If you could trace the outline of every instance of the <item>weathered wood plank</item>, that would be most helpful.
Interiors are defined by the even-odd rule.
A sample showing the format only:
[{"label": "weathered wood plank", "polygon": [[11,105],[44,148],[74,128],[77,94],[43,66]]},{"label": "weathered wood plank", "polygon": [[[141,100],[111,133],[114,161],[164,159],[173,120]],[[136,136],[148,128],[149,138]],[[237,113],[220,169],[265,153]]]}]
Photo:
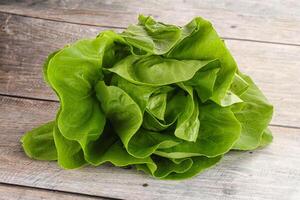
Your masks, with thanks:
[{"label": "weathered wood plank", "polygon": [[20,146],[19,139],[22,134],[41,123],[52,119],[59,103],[51,102],[27,100],[0,96],[0,175],[0,182],[13,184],[15,183],[33,187],[43,188],[87,194],[119,198],[132,199],[220,199],[239,200],[243,199],[268,200],[280,200],[284,199],[295,200],[300,198],[300,129],[271,127],[275,137],[274,141],[269,147],[251,152],[230,152],[219,165],[190,180],[182,181],[163,181],[155,180],[133,169],[121,169],[106,165],[98,167],[88,167],[77,170],[63,170],[58,167],[55,162],[36,161],[30,159],[25,156]]},{"label": "weathered wood plank", "polygon": [[1,184],[0,185],[0,200],[46,200],[44,199],[51,200],[89,200],[104,199],[102,198],[95,198],[82,195],[70,194],[62,192],[53,191],[31,188]]},{"label": "weathered wood plank", "polygon": [[43,82],[41,67],[45,59],[49,53],[69,43],[73,42],[77,39],[83,37],[94,36],[102,29],[96,27],[80,26],[71,24],[52,22],[15,16],[0,14],[0,42],[0,83],[1,93],[6,93],[27,96],[34,96],[39,98],[56,99],[54,94]]},{"label": "weathered wood plank", "polygon": [[[60,23],[43,20],[3,14],[0,14],[0,21],[2,29],[0,29],[0,93],[5,94],[56,100],[56,96],[46,85],[42,79],[42,64],[47,55],[51,52],[79,38],[94,36],[103,28],[64,23]],[[275,115],[272,123],[278,125],[299,126],[300,116],[300,81],[298,77],[300,73],[300,61],[297,59],[300,54],[300,47],[274,44],[269,44],[231,40],[226,40],[227,44],[238,63],[241,70],[251,75],[270,100],[275,106]]]},{"label": "weathered wood plank", "polygon": [[233,2],[229,0],[224,1],[210,0],[199,1],[197,0],[190,0],[184,1],[180,0],[170,1],[163,1],[149,0],[145,1],[135,0],[126,1],[126,3],[120,0],[100,1],[94,0],[90,1],[76,0],[69,3],[62,0],[54,1],[34,1],[30,0],[16,1],[11,1],[1,0],[0,11],[47,19],[102,26],[121,27],[125,27],[131,23],[135,23],[137,15],[141,13],[148,15],[151,14],[161,21],[178,24],[185,24],[194,17],[199,15],[210,20],[215,26],[220,34],[224,37],[286,43],[296,44],[300,45],[300,38],[298,37],[300,33],[300,2],[296,0],[275,0],[264,2],[257,0],[247,1],[239,0]]}]

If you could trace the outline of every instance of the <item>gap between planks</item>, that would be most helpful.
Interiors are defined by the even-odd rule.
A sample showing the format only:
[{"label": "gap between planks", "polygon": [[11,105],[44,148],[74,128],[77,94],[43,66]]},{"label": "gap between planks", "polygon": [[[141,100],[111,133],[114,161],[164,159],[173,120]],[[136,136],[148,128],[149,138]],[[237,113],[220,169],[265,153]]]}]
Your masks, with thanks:
[{"label": "gap between planks", "polygon": [[[103,25],[99,25],[88,23],[84,23],[74,22],[63,20],[59,20],[47,18],[40,17],[27,15],[4,11],[0,11],[0,13],[5,14],[14,15],[18,16],[44,20],[56,22],[72,24],[78,25],[82,25],[94,27],[117,29],[125,30],[126,28],[127,27],[119,26],[113,26]],[[231,37],[224,37],[220,36],[222,39],[227,40],[231,40],[244,41],[261,43],[272,44],[284,45],[293,46],[299,46],[300,48],[300,44],[289,43],[281,42],[276,42],[261,40],[247,39]]]},{"label": "gap between planks", "polygon": [[2,189],[4,192],[4,194],[1,194],[0,199],[7,200],[8,198],[15,197],[31,200],[40,199],[48,199],[59,200],[57,199],[66,200],[77,200],[81,199],[92,200],[121,200],[116,198],[98,196],[73,192],[67,191],[57,190],[46,188],[42,188],[24,185],[15,184],[11,183],[0,182],[0,193]]},{"label": "gap between planks", "polygon": [[229,1],[205,0],[201,1],[193,0],[162,1],[150,0],[146,1],[134,0],[129,1],[125,4],[120,0],[106,1],[100,2],[96,0],[87,1],[75,0],[70,3],[60,0],[56,1],[21,1],[3,2],[0,6],[1,11],[48,19],[86,24],[111,26],[112,24],[116,24],[120,27],[127,27],[129,24],[136,23],[136,18],[138,14],[143,13],[146,15],[151,15],[161,21],[173,24],[184,24],[200,14],[203,17],[208,19],[215,25],[222,36],[233,37],[265,41],[280,42],[299,44],[300,42],[298,37],[300,17],[298,10],[300,5],[298,0],[272,0],[264,3],[259,0],[248,1],[238,0],[234,2]]}]

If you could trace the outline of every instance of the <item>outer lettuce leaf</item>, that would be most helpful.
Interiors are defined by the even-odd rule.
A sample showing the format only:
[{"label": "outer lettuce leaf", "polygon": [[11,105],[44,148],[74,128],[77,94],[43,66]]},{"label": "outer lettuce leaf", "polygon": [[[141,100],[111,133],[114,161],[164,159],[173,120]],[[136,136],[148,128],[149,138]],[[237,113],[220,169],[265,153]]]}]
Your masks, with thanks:
[{"label": "outer lettuce leaf", "polygon": [[160,179],[175,180],[189,178],[216,164],[230,149],[247,150],[268,145],[273,139],[271,132],[267,127],[272,117],[273,108],[252,80],[237,70],[237,65],[225,45],[209,22],[199,17],[182,27],[157,22],[151,17],[139,16],[139,24],[130,26],[124,32],[119,34],[112,31],[104,31],[94,38],[81,40],[52,53],[48,56],[43,67],[44,78],[60,99],[60,107],[54,120],[28,132],[21,139],[25,153],[31,158],[41,160],[56,160],[62,168],[72,169],[88,165],[96,166],[109,162],[116,166],[124,166],[133,165],[138,169]]},{"label": "outer lettuce leaf", "polygon": [[53,127],[55,123],[56,122],[52,121],[45,124],[26,133],[26,135],[23,135],[21,139],[26,155],[32,158],[40,160],[57,160],[57,153],[53,137]]},{"label": "outer lettuce leaf", "polygon": [[185,26],[184,29],[188,29],[191,34],[174,47],[167,55],[170,58],[180,59],[211,60],[218,59],[220,63],[220,70],[217,77],[213,95],[211,99],[217,103],[223,106],[227,106],[232,104],[236,102],[223,102],[223,98],[225,97],[226,93],[230,86],[236,70],[237,68],[236,63],[223,42],[211,25],[211,23],[199,17],[197,17]]},{"label": "outer lettuce leaf", "polygon": [[264,131],[261,138],[259,146],[262,147],[264,147],[268,145],[272,142],[273,138],[272,133],[270,130],[271,129],[266,128],[268,129],[264,130]]},{"label": "outer lettuce leaf", "polygon": [[245,81],[249,84],[249,88],[239,97],[245,102],[235,105],[232,108],[237,118],[241,124],[242,128],[240,139],[237,142],[233,148],[241,150],[248,150],[257,148],[260,144],[260,142],[263,133],[270,121],[272,117],[273,111],[273,106],[269,104],[265,97],[251,79],[251,78],[247,76],[240,73],[239,76]]},{"label": "outer lettuce leaf", "polygon": [[92,91],[94,83],[102,77],[101,69],[102,57],[95,57],[102,51],[103,45],[99,44],[103,42],[100,37],[94,40],[83,40],[58,52],[49,62],[47,70],[48,78],[51,85],[59,96],[61,104],[61,110],[57,122],[59,128],[64,136],[69,139],[78,141],[86,139],[87,136],[91,140],[95,140],[98,136],[98,133],[104,128],[105,118],[100,108],[98,101],[93,95],[93,91]]},{"label": "outer lettuce leaf", "polygon": [[[44,68],[47,72],[44,72],[51,86],[58,96],[60,100],[61,104],[60,110],[57,116],[56,127],[54,133],[56,143],[60,147],[57,152],[61,152],[62,159],[58,159],[60,165],[66,168],[75,168],[80,166],[85,162],[83,156],[84,155],[88,161],[90,157],[95,157],[91,148],[90,144],[99,138],[104,128],[106,122],[105,117],[101,109],[93,90],[94,84],[103,77],[101,70],[102,60],[105,55],[106,49],[110,49],[116,40],[122,40],[119,36],[113,32],[105,32],[92,40],[83,40],[79,41],[73,45],[68,46],[58,52],[47,62]],[[69,147],[69,152],[73,151],[75,158],[71,159],[73,156],[64,156],[65,146]],[[91,164],[94,162],[90,160]],[[68,161],[67,158],[72,160]],[[83,154],[80,153],[82,150]]]}]

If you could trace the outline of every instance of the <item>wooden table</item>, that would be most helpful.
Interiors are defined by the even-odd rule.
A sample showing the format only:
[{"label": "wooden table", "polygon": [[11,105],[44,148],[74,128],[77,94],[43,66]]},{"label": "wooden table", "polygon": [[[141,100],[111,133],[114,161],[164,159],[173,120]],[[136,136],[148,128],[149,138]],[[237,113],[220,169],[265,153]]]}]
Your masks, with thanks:
[{"label": "wooden table", "polygon": [[[180,199],[252,199],[273,200],[300,199],[300,1],[296,0],[245,1],[241,0],[230,1],[206,0],[179,0],[169,1],[149,0],[145,1],[131,0],[123,4],[121,0],[91,1],[76,0],[72,1],[12,1],[0,0],[0,199],[107,199]],[[274,142],[266,148],[253,151],[229,153],[218,166],[190,180],[182,181],[164,181],[156,180],[136,170],[115,168],[109,165],[67,171],[59,168],[55,162],[44,162],[32,160],[25,156],[20,146],[19,139],[23,133],[42,123],[54,118],[58,103],[57,98],[42,80],[42,63],[49,53],[82,37],[93,37],[100,31],[107,29],[122,30],[131,23],[135,23],[138,13],[150,14],[162,21],[171,23],[184,24],[195,16],[200,15],[210,20],[223,38],[237,61],[241,70],[251,75],[275,107],[275,114],[270,126],[274,134]]]}]

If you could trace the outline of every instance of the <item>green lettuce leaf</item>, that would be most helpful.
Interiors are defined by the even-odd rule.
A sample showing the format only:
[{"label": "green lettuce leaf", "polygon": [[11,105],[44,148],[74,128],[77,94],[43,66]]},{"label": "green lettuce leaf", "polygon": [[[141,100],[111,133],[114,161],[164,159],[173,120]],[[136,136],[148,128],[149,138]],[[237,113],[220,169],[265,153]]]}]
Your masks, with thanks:
[{"label": "green lettuce leaf", "polygon": [[243,103],[234,105],[232,107],[233,110],[242,127],[240,139],[236,143],[233,148],[241,150],[249,150],[257,148],[260,144],[260,141],[264,132],[272,117],[273,111],[273,107],[266,99],[262,93],[254,83],[251,78],[247,76],[240,73],[240,77],[249,85],[248,89],[239,96],[243,101]]},{"label": "green lettuce leaf", "polygon": [[90,165],[96,166],[106,163],[121,167],[132,165],[157,179],[176,180],[190,178],[219,162],[223,156],[231,150],[250,150],[268,145],[273,138],[268,126],[273,114],[273,108],[251,78],[238,70],[237,65],[222,39],[217,34],[210,22],[197,17],[183,27],[157,22],[152,17],[140,15],[138,24],[129,26],[124,32],[104,31],[94,38],[80,40],[50,54],[43,65],[44,80],[59,97],[60,107],[54,120],[28,132],[20,139],[27,157],[40,160],[57,160],[58,165],[65,169],[72,169]]},{"label": "green lettuce leaf", "polygon": [[53,134],[53,129],[55,122],[51,121],[26,133],[26,134],[22,136],[21,141],[23,145],[23,149],[25,150],[26,155],[32,158],[40,160],[57,160],[57,152],[54,141]]}]

